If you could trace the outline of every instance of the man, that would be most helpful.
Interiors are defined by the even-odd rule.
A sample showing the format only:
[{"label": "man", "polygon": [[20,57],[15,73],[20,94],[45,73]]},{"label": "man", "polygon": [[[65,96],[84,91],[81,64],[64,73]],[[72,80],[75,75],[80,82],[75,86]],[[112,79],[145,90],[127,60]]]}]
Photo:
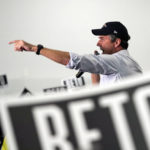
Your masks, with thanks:
[{"label": "man", "polygon": [[[10,44],[14,44],[14,49],[17,51],[24,51],[22,50],[34,52],[39,55],[39,54],[44,56],[56,62],[67,66],[68,68],[73,69],[78,69],[83,72],[88,72],[92,73],[92,82],[95,83],[100,82],[101,85],[112,83],[129,76],[139,74],[142,72],[140,67],[129,55],[128,50],[127,52],[128,45],[128,41],[130,37],[126,28],[122,23],[118,22],[106,22],[108,23],[104,24],[102,28],[98,29],[93,29],[92,32],[95,35],[99,36],[99,40],[97,44],[97,46],[104,52],[100,55],[92,55],[92,54],[81,56],[77,54],[68,52],[51,49],[45,48],[41,45],[36,46],[21,40],[16,40],[8,43]],[[101,78],[100,80],[99,74],[102,74]]]}]

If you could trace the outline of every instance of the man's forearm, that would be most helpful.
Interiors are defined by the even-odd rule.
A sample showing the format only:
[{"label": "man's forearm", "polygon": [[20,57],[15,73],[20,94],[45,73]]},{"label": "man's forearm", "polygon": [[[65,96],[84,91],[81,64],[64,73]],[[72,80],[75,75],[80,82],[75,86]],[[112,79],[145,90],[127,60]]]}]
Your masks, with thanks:
[{"label": "man's forearm", "polygon": [[44,48],[40,51],[40,55],[42,55],[56,62],[61,64],[66,65],[68,64],[70,59],[70,55],[69,52],[61,51],[52,49]]},{"label": "man's forearm", "polygon": [[[40,51],[40,54],[56,62],[61,64],[66,65],[68,64],[70,59],[70,55],[69,52],[62,51],[51,49],[46,48],[42,48]],[[26,42],[22,40],[17,40],[9,42],[9,44],[14,44],[14,50],[19,51],[23,51],[23,50],[27,51],[34,52],[36,53],[38,49],[38,47],[29,43]]]}]

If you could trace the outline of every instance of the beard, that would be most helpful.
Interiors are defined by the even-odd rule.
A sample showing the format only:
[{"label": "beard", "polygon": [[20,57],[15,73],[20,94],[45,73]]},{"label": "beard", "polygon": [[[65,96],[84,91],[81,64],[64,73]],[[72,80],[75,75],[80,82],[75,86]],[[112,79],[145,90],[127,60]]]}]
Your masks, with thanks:
[{"label": "beard", "polygon": [[102,51],[102,54],[112,54],[112,50],[108,49],[109,48],[104,48],[100,46],[100,50]]},{"label": "beard", "polygon": [[100,46],[100,51],[103,53],[101,54],[105,54],[105,50]]}]

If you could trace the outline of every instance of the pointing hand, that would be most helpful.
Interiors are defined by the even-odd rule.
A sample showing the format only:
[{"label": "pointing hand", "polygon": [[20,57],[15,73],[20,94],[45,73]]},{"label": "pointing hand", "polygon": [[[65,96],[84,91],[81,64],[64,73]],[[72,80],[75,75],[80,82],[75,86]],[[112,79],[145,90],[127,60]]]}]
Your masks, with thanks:
[{"label": "pointing hand", "polygon": [[29,51],[36,51],[36,46],[33,45],[26,42],[22,40],[15,40],[8,43],[10,44],[14,44],[14,50],[19,51],[24,51],[22,50]]}]

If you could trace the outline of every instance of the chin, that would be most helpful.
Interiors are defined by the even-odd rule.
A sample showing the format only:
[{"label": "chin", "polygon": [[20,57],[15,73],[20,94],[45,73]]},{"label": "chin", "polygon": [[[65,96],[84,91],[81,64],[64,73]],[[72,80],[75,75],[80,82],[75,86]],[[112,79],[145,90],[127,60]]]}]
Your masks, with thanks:
[{"label": "chin", "polygon": [[105,51],[102,49],[101,48],[102,54],[105,54]]}]

